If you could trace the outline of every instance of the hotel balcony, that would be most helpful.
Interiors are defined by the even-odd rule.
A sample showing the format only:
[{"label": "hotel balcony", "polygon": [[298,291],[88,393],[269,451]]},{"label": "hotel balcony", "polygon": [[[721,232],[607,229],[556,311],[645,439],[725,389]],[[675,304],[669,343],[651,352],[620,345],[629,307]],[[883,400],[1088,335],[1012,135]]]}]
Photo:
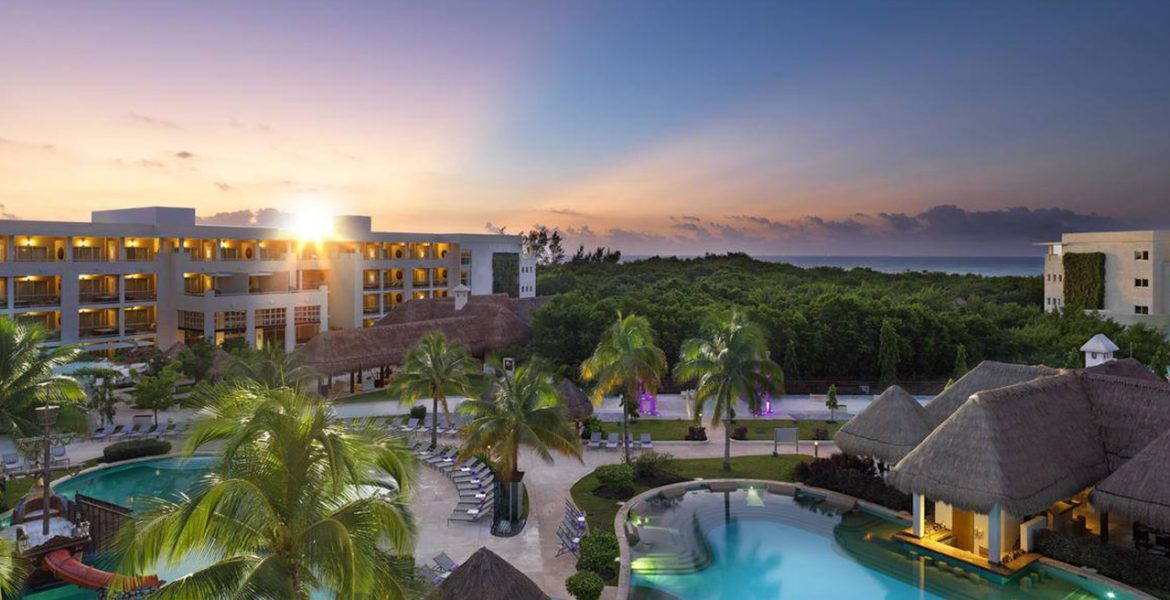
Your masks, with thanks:
[{"label": "hotel balcony", "polygon": [[119,334],[118,329],[116,324],[95,324],[93,325],[83,325],[78,327],[79,338],[83,339],[117,337]]},{"label": "hotel balcony", "polygon": [[156,255],[153,249],[149,248],[135,247],[128,247],[125,249],[126,253],[126,261],[133,262],[146,262],[154,260]]},{"label": "hotel balcony", "polygon": [[133,307],[124,309],[123,314],[123,330],[125,335],[136,335],[147,334],[156,332],[155,311],[155,307]]},{"label": "hotel balcony", "polygon": [[72,260],[75,262],[110,262],[111,260],[107,252],[104,248],[96,247],[75,247],[72,248]]},{"label": "hotel balcony", "polygon": [[79,320],[78,331],[79,337],[83,339],[94,338],[115,337],[119,335],[117,309],[101,309],[95,310],[83,309],[78,314]]},{"label": "hotel balcony", "polygon": [[124,335],[133,335],[152,334],[156,332],[156,323],[152,321],[147,322],[126,322],[124,325]]},{"label": "hotel balcony", "polygon": [[118,303],[120,299],[118,295],[118,275],[81,275],[79,279],[79,300],[81,304],[99,304]]},{"label": "hotel balcony", "polygon": [[29,307],[42,307],[59,306],[61,298],[59,294],[50,294],[46,293],[40,294],[23,294],[18,292],[14,297],[14,306],[18,308]]},{"label": "hotel balcony", "polygon": [[128,286],[125,292],[125,301],[130,302],[149,302],[157,300],[157,295],[156,291],[153,287],[140,289],[130,289]]},{"label": "hotel balcony", "polygon": [[47,339],[51,341],[56,341],[61,338],[60,323],[60,317],[58,312],[29,312],[15,315],[16,322],[27,325],[38,326],[45,330],[47,335]]}]

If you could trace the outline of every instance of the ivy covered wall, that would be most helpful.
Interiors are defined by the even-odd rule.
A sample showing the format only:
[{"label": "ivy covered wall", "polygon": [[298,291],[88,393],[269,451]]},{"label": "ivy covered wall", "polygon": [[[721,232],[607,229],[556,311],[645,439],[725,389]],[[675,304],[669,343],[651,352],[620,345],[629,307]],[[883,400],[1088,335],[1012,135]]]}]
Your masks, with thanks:
[{"label": "ivy covered wall", "polygon": [[1067,307],[1078,309],[1103,309],[1105,292],[1105,254],[1100,252],[1064,254],[1062,260],[1064,272],[1063,287],[1064,300]]}]

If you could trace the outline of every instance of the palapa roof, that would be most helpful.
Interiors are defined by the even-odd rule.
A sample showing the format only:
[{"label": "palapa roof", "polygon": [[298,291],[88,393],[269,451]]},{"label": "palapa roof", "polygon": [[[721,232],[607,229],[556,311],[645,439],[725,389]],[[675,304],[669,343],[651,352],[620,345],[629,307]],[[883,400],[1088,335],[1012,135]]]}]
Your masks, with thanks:
[{"label": "palapa roof", "polygon": [[566,410],[566,417],[571,420],[580,421],[592,416],[594,411],[592,403],[587,395],[577,386],[567,378],[563,378],[560,383],[556,386],[558,394]]},{"label": "palapa roof", "polygon": [[1081,346],[1080,351],[1085,352],[1110,353],[1120,350],[1118,346],[1104,334],[1098,333],[1089,339],[1086,343]]},{"label": "palapa roof", "polygon": [[835,435],[836,445],[845,452],[863,456],[869,456],[891,464],[895,464],[930,434],[933,428],[923,406],[911,395],[898,385],[892,385],[855,417],[847,422]]},{"label": "palapa roof", "polygon": [[1131,358],[1123,358],[1110,360],[1095,366],[1083,369],[1088,372],[1127,378],[1161,382],[1167,381],[1160,377],[1138,360]]},{"label": "palapa roof", "polygon": [[926,412],[936,427],[961,407],[971,395],[985,390],[989,390],[1024,382],[1038,378],[1058,374],[1058,370],[1042,365],[1022,365],[984,360],[962,377],[945,389],[925,406]]},{"label": "palapa roof", "polygon": [[1090,497],[1091,502],[1098,510],[1122,515],[1133,521],[1138,521],[1164,531],[1170,531],[1170,477],[1155,477],[1150,474],[1164,473],[1170,463],[1170,430],[1096,486]]},{"label": "palapa roof", "polygon": [[440,584],[429,596],[429,600],[548,600],[549,598],[530,578],[493,552],[482,546],[447,577]]},{"label": "palapa roof", "polygon": [[454,311],[454,300],[449,298],[412,300],[397,308],[372,327],[319,333],[302,347],[306,366],[327,376],[400,364],[407,351],[421,337],[433,331],[441,331],[451,342],[465,345],[473,355],[479,357],[496,348],[525,343],[529,332],[527,324],[505,303],[492,296],[472,297],[462,311]]},{"label": "palapa roof", "polygon": [[966,509],[987,513],[996,503],[1013,515],[1022,516],[1039,512],[1058,500],[1102,481],[1170,429],[1170,384],[1105,375],[1081,369],[975,394],[899,462],[890,474],[891,484],[907,493],[919,493]]}]

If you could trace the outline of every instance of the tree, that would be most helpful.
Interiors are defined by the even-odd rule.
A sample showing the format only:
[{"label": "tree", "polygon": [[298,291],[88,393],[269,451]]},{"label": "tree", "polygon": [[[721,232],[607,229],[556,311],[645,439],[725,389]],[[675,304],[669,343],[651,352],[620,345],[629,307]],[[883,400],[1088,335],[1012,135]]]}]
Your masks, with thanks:
[{"label": "tree", "polygon": [[789,337],[786,344],[783,360],[783,370],[786,376],[790,380],[794,380],[799,379],[800,373],[798,364],[797,349],[794,337]]},{"label": "tree", "polygon": [[721,420],[725,422],[725,448],[723,471],[731,471],[730,445],[731,435],[730,429],[736,403],[743,399],[751,410],[759,410],[762,395],[769,393],[780,395],[784,388],[784,375],[780,367],[768,357],[766,338],[761,329],[749,321],[739,312],[733,310],[726,313],[717,313],[705,321],[698,336],[685,342],[674,370],[675,379],[679,381],[696,382],[694,405],[696,415],[703,413],[708,403],[714,403],[710,419],[712,428],[717,428]]},{"label": "tree", "polygon": [[16,438],[27,437],[40,433],[41,429],[35,415],[35,408],[49,404],[61,405],[62,416],[82,417],[79,404],[85,400],[84,392],[75,378],[54,374],[57,369],[75,360],[81,352],[71,345],[43,349],[42,344],[47,340],[44,330],[36,326],[23,324],[0,317],[0,433]]},{"label": "tree", "polygon": [[175,393],[181,375],[178,363],[172,363],[153,375],[144,375],[131,392],[135,407],[152,411],[154,424],[158,424],[158,412],[167,409],[176,404]]},{"label": "tree", "polygon": [[20,598],[27,568],[20,555],[7,539],[0,539],[0,598]]},{"label": "tree", "polygon": [[460,453],[460,460],[465,460],[478,453],[488,452],[504,479],[512,481],[519,470],[519,450],[521,446],[529,446],[544,462],[551,463],[553,452],[581,459],[580,440],[567,420],[564,407],[554,385],[552,376],[542,363],[534,359],[517,367],[513,376],[508,376],[498,362],[494,367],[495,375],[485,398],[465,400],[460,407],[460,411],[474,418],[466,429],[465,440]]},{"label": "tree", "polygon": [[899,338],[893,323],[891,319],[883,319],[881,326],[879,337],[878,359],[880,372],[879,379],[879,388],[884,389],[895,383],[897,379],[897,367],[899,359],[899,352],[898,348]]},{"label": "tree", "polygon": [[629,462],[629,448],[625,441],[628,436],[629,413],[631,406],[636,405],[640,389],[650,394],[656,393],[661,385],[661,378],[668,368],[665,354],[655,343],[653,331],[649,322],[645,317],[634,315],[623,316],[619,311],[616,321],[603,334],[592,355],[581,364],[580,373],[583,380],[595,382],[592,398],[595,405],[600,405],[605,395],[614,392],[621,392],[623,449],[625,462]]},{"label": "tree", "polygon": [[449,428],[452,424],[447,398],[453,395],[468,395],[471,387],[471,378],[479,372],[473,359],[465,347],[458,344],[450,344],[442,332],[437,330],[423,336],[408,350],[400,370],[391,376],[390,387],[399,396],[399,402],[413,403],[421,398],[431,398],[432,404],[431,447],[437,446],[438,412],[440,407]]},{"label": "tree", "polygon": [[217,348],[211,341],[203,339],[191,346],[183,348],[178,355],[178,360],[184,375],[197,381],[206,379],[214,365]]},{"label": "tree", "polygon": [[87,367],[78,370],[73,373],[74,378],[80,382],[88,396],[85,408],[98,414],[100,419],[100,424],[112,423],[116,415],[116,406],[119,400],[114,394],[114,384],[121,375],[119,371],[112,369],[96,367]]},{"label": "tree", "polygon": [[281,347],[269,346],[261,349],[246,347],[235,349],[231,353],[225,369],[225,379],[235,379],[255,382],[270,388],[290,387],[303,390],[318,374],[303,364],[302,354],[285,352]]},{"label": "tree", "polygon": [[[192,555],[216,557],[216,562],[168,583],[150,597],[159,600],[250,598],[308,599],[311,592],[329,592],[338,599],[379,598],[402,599],[419,597],[393,554],[410,554],[416,529],[404,501],[412,482],[410,452],[387,433],[375,428],[351,429],[338,422],[328,404],[297,390],[237,384],[225,387],[217,402],[203,411],[182,451],[189,457],[211,443],[223,448],[203,486],[174,502],[159,501],[153,509],[140,513],[120,531],[121,571],[141,576],[161,562],[175,564]],[[381,483],[387,478],[396,482],[396,490]]]},{"label": "tree", "polygon": [[1148,366],[1164,381],[1167,377],[1167,371],[1170,370],[1170,355],[1165,348],[1159,348],[1154,354]]},{"label": "tree", "polygon": [[958,379],[964,376],[969,371],[967,351],[965,344],[959,344],[956,349],[955,364],[952,376],[954,379]]},{"label": "tree", "polygon": [[535,257],[539,265],[554,265],[564,262],[565,254],[562,237],[558,229],[550,229],[544,225],[538,225],[530,231],[521,235],[523,245],[528,254]]},{"label": "tree", "polygon": [[1073,369],[1085,367],[1083,355],[1077,348],[1072,348],[1064,355],[1063,366],[1064,368]]},{"label": "tree", "polygon": [[835,413],[839,408],[837,389],[835,384],[831,384],[828,389],[827,395],[826,406],[830,412],[830,423],[835,423]]}]

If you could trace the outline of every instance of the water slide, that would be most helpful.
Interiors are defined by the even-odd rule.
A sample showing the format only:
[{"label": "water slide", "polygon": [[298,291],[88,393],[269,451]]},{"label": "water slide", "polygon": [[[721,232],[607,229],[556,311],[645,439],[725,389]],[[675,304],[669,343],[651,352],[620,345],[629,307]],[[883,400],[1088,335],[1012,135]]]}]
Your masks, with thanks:
[{"label": "water slide", "polygon": [[84,588],[96,590],[106,588],[112,588],[125,591],[156,587],[161,583],[156,575],[152,575],[141,577],[127,577],[95,568],[84,564],[67,550],[61,549],[52,552],[45,556],[43,562],[45,568],[62,581]]}]

